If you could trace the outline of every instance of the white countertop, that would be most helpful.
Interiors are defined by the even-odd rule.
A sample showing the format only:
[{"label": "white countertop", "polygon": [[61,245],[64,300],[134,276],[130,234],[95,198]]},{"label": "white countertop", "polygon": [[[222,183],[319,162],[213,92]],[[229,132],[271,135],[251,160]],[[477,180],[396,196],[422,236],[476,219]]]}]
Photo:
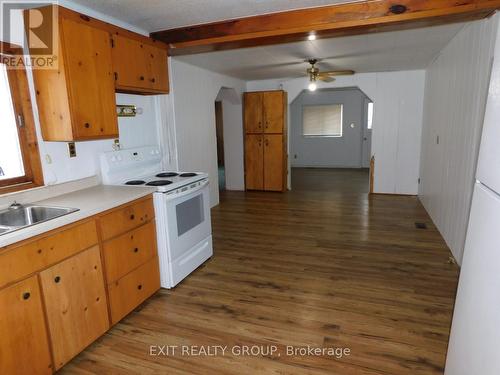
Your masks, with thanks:
[{"label": "white countertop", "polygon": [[46,232],[83,219],[132,201],[148,195],[156,191],[155,187],[138,187],[97,185],[93,187],[80,190],[35,202],[29,202],[35,204],[75,208],[79,208],[79,211],[54,219],[6,234],[0,236],[0,247],[6,246]]}]

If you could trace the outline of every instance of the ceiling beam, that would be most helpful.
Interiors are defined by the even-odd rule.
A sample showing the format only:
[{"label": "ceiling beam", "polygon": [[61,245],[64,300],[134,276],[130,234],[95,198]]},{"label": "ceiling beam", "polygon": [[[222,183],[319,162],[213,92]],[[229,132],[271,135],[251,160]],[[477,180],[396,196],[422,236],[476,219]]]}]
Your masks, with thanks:
[{"label": "ceiling beam", "polygon": [[366,0],[341,4],[281,12],[173,29],[151,33],[152,38],[163,41],[169,45],[170,55],[179,55],[290,42],[305,41],[310,34],[315,34],[317,38],[326,38],[376,32],[397,30],[476,20],[487,17],[500,8],[500,0]]}]

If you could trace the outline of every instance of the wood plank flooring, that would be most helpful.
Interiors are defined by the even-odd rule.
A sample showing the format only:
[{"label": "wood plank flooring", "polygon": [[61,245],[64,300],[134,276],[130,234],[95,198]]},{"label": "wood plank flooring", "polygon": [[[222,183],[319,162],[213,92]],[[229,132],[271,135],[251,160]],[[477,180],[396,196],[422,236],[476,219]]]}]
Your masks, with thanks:
[{"label": "wood plank flooring", "polygon": [[[442,374],[444,364],[459,267],[448,263],[449,250],[416,197],[370,196],[346,189],[331,191],[294,191],[286,193],[222,192],[220,205],[212,209],[215,255],[172,291],[162,290],[62,369],[63,374],[328,374],[351,375],[394,374],[421,375]],[[204,356],[176,355],[150,355],[150,345],[200,346],[205,345],[229,346],[225,355]],[[287,355],[286,346],[337,347],[350,349],[350,355],[337,358],[327,355]],[[276,345],[278,352],[260,356],[231,354],[231,348]],[[415,221],[427,223],[428,229],[415,229]]]}]

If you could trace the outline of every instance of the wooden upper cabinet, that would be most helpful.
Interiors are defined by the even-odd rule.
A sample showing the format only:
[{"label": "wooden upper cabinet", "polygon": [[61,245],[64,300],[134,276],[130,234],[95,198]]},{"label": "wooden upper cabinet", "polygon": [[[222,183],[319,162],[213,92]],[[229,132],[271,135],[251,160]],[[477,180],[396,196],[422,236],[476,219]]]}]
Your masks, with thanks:
[{"label": "wooden upper cabinet", "polygon": [[135,92],[145,94],[149,94],[168,93],[169,87],[168,77],[167,54],[166,48],[155,46],[153,41],[141,41],[122,35],[116,34],[112,36],[112,56],[116,90],[122,92]]},{"label": "wooden upper cabinet", "polygon": [[145,45],[148,68],[148,72],[149,78],[151,82],[151,88],[155,91],[167,93],[169,92],[168,65],[167,49],[148,44]]},{"label": "wooden upper cabinet", "polygon": [[[80,141],[118,137],[118,122],[116,112],[116,92],[151,94],[168,93],[167,45],[146,37],[62,7],[58,7],[58,32],[57,67],[53,69],[34,69],[33,73],[40,120],[43,139],[47,141]],[[51,16],[52,6],[38,8],[45,18]],[[48,22],[36,29],[42,33],[52,33],[51,29],[39,30],[50,27],[52,23]]]},{"label": "wooden upper cabinet", "polygon": [[53,371],[48,339],[37,276],[32,277],[4,289],[0,290],[0,374],[51,374]]},{"label": "wooden upper cabinet", "polygon": [[48,141],[78,141],[117,137],[118,133],[114,87],[114,80],[111,62],[111,48],[108,32],[92,27],[81,20],[81,22],[63,17],[60,12],[59,19],[59,28],[58,69],[34,69],[33,72],[43,138]]},{"label": "wooden upper cabinet", "polygon": [[263,129],[263,113],[262,108],[263,94],[260,92],[248,92],[244,94],[244,121],[245,131],[247,134],[256,133],[262,133]]},{"label": "wooden upper cabinet", "polygon": [[41,272],[40,276],[48,322],[54,358],[55,369],[59,369],[72,358],[109,329],[109,322],[106,296],[99,247],[95,246]]},{"label": "wooden upper cabinet", "polygon": [[286,94],[282,91],[271,91],[263,93],[263,101],[264,133],[274,133],[278,134],[283,133],[284,127],[285,126],[284,122],[285,118],[284,113],[285,110],[284,106],[287,105],[286,100]]}]

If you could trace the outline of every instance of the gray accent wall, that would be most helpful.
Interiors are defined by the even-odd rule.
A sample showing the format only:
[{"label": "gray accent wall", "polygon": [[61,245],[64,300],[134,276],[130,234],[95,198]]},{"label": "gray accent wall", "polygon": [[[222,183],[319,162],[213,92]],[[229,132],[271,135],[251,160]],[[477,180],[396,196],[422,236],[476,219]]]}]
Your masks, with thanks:
[{"label": "gray accent wall", "polygon": [[[358,88],[341,88],[337,89],[319,89],[313,93],[305,89],[292,103],[290,107],[290,152],[289,156],[292,167],[326,167],[349,168],[360,168],[364,166],[363,159],[363,142],[369,142],[371,137],[371,131],[367,132],[362,130],[366,127],[366,116],[367,96]],[[343,125],[342,137],[304,137],[302,131],[302,111],[304,106],[311,105],[326,105],[329,104],[343,104]],[[355,128],[350,128],[353,123]],[[366,137],[366,141],[362,139]]]}]

